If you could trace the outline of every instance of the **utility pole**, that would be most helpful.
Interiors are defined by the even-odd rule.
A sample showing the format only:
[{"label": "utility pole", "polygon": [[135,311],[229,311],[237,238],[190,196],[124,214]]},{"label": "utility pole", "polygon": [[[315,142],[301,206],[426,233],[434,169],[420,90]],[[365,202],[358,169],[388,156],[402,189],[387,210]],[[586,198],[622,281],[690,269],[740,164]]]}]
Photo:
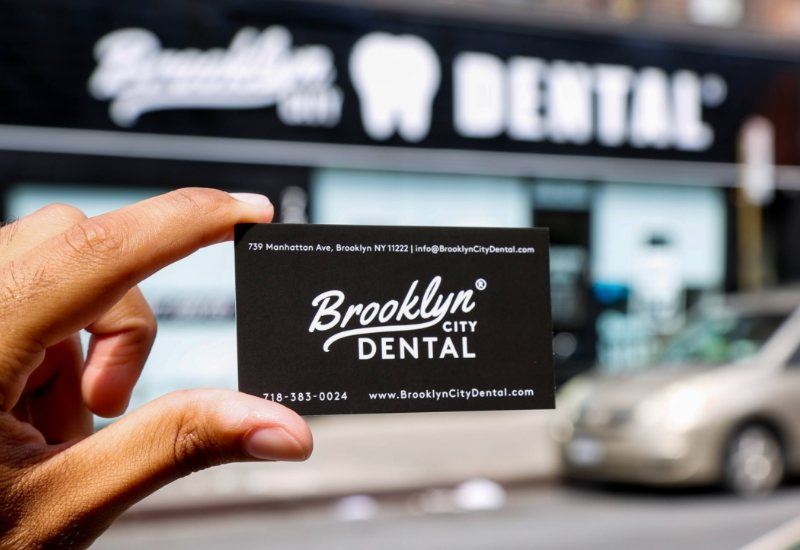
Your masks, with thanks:
[{"label": "utility pole", "polygon": [[762,288],[768,280],[764,249],[763,206],[773,200],[775,185],[774,147],[774,127],[768,119],[754,115],[743,124],[738,137],[738,157],[739,165],[736,195],[737,253],[737,282],[740,290],[754,290]]}]

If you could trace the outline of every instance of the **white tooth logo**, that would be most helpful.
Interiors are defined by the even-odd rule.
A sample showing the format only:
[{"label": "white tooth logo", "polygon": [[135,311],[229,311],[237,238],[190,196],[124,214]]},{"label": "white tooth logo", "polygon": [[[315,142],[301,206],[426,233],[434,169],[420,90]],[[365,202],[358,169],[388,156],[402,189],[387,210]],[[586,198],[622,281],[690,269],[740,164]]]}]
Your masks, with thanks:
[{"label": "white tooth logo", "polygon": [[410,142],[420,141],[427,135],[430,128],[432,100],[440,84],[440,65],[435,51],[424,39],[411,35],[391,35],[386,33],[376,32],[364,36],[354,46],[349,59],[350,77],[359,96],[363,124],[368,136],[378,140],[388,139],[397,131],[401,137]]}]

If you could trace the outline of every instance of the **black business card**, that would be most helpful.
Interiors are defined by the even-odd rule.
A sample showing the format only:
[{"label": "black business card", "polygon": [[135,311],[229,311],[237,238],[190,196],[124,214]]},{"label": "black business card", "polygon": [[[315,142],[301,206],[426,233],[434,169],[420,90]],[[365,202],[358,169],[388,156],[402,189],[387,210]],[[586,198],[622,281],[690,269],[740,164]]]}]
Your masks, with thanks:
[{"label": "black business card", "polygon": [[235,243],[239,390],[284,404],[302,414],[328,414],[554,408],[554,393],[547,229],[513,229],[249,224],[236,226]]}]

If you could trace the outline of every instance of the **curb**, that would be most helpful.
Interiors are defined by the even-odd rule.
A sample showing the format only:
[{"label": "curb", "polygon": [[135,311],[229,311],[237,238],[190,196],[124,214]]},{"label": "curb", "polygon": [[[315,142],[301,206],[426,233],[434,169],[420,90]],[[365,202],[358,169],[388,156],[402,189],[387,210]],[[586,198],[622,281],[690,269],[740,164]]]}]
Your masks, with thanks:
[{"label": "curb", "polygon": [[[417,494],[431,490],[443,490],[454,489],[459,484],[444,484],[440,485],[410,486],[400,489],[394,489],[336,493],[298,496],[297,498],[271,499],[267,498],[257,499],[244,499],[219,503],[208,501],[197,503],[187,501],[185,506],[165,506],[137,509],[135,506],[122,514],[115,523],[130,524],[177,520],[190,517],[195,518],[199,516],[215,516],[259,511],[268,512],[289,512],[310,508],[327,508],[341,498],[357,494],[371,497],[381,502],[399,502],[407,500]],[[562,479],[558,476],[554,475],[496,482],[507,491],[544,488],[558,485]]]}]

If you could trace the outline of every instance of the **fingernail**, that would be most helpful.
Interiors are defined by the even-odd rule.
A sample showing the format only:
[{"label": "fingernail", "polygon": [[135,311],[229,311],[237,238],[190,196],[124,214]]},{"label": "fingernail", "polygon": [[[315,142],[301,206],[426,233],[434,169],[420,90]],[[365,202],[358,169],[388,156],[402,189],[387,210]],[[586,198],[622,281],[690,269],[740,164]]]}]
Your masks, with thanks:
[{"label": "fingernail", "polygon": [[271,203],[269,199],[265,196],[260,194],[252,193],[229,193],[230,196],[237,200],[257,207],[262,208],[270,207]]},{"label": "fingernail", "polygon": [[305,460],[308,455],[307,451],[299,444],[297,440],[281,428],[262,428],[253,431],[246,435],[243,443],[244,451],[252,457],[261,460],[298,461]]}]

